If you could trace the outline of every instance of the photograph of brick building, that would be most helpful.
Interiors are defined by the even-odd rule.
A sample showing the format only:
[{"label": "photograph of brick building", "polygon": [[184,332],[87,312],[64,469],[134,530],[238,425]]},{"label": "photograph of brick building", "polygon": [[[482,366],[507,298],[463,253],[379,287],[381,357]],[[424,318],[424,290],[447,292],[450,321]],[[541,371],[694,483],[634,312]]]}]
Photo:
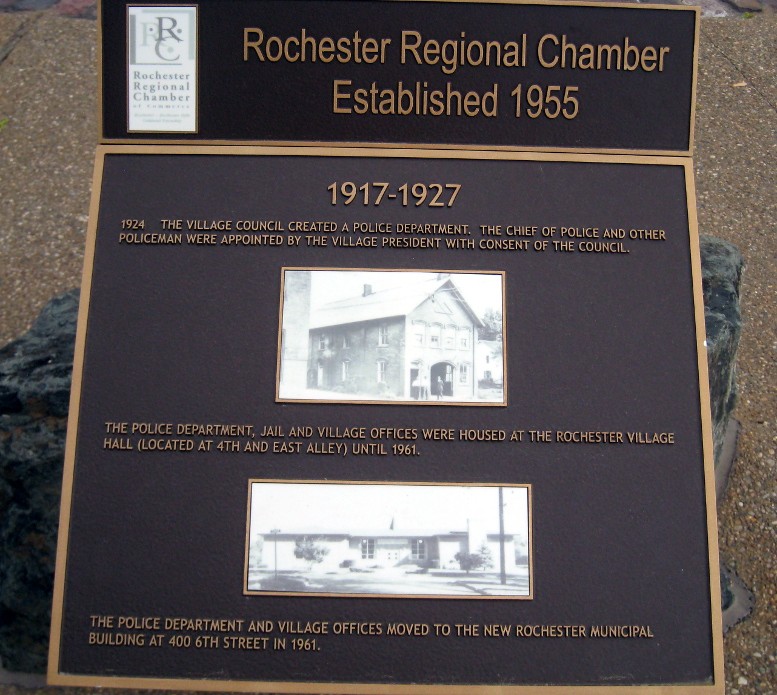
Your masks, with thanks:
[{"label": "photograph of brick building", "polygon": [[[502,316],[504,286],[502,273],[474,273],[284,269],[278,396],[280,400],[309,400],[400,401],[429,404],[484,403],[503,405],[505,398],[502,383],[489,382],[489,389],[481,388],[478,378],[479,334],[484,328],[481,312]],[[488,358],[499,352],[498,374],[504,373],[503,350],[491,351]]]}]

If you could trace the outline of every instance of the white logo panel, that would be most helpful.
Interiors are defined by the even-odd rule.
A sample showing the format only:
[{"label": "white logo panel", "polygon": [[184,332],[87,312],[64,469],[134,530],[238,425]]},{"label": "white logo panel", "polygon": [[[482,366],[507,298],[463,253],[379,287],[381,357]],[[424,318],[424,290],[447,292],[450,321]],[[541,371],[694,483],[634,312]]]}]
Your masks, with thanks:
[{"label": "white logo panel", "polygon": [[197,6],[128,6],[128,131],[133,132],[197,132]]}]

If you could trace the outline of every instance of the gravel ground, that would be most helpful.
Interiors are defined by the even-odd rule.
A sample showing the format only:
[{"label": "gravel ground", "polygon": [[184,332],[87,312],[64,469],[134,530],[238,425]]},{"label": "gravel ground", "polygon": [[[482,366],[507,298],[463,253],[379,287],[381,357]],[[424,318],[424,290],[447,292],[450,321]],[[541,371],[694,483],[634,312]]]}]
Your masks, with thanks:
[{"label": "gravel ground", "polygon": [[[767,13],[755,17],[702,20],[695,154],[700,232],[725,238],[740,247],[747,263],[743,291],[744,326],[739,359],[740,399],[736,414],[742,425],[739,452],[727,493],[719,505],[721,557],[755,593],[756,606],[751,617],[729,631],[725,638],[726,686],[731,695],[765,695],[777,692],[777,440],[777,393],[775,375],[777,340],[775,273],[777,266],[777,191],[774,174],[777,169],[777,17]],[[52,12],[0,13],[0,160],[2,164],[2,194],[0,198],[0,345],[22,333],[50,297],[79,284],[96,139],[96,23],[64,18]],[[29,695],[34,692],[52,692],[31,680],[27,687],[0,685],[1,695]],[[59,694],[85,694],[86,689],[62,688]]]},{"label": "gravel ground", "polygon": [[[2,191],[0,195],[0,344],[4,344],[24,331],[50,297],[80,284],[80,279],[97,131],[96,23],[64,19],[42,13],[0,14],[0,46],[8,46],[15,36],[21,36],[8,56],[0,65],[0,122],[6,122],[0,133],[0,161],[2,165]],[[48,50],[55,43],[58,50]]]},{"label": "gravel ground", "polygon": [[699,222],[702,233],[715,234],[737,245],[746,259],[743,287],[743,331],[738,360],[739,403],[735,414],[742,424],[738,456],[727,492],[719,506],[721,560],[734,569],[755,594],[754,615],[726,634],[725,647],[727,693],[738,695],[777,693],[777,462],[777,394],[775,374],[777,351],[777,302],[775,276],[777,265],[777,197],[774,180],[777,169],[777,65],[774,60],[777,32],[775,16],[751,20],[703,20],[697,105],[697,143],[695,157],[697,176]]}]

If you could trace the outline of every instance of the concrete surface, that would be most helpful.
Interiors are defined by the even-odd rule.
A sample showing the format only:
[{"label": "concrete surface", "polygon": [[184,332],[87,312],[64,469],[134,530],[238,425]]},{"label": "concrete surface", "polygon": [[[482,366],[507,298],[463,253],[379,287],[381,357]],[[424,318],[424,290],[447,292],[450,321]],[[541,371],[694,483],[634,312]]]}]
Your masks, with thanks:
[{"label": "concrete surface", "polygon": [[[777,332],[775,273],[777,266],[777,73],[777,16],[764,12],[751,18],[702,19],[695,154],[700,232],[725,238],[740,247],[747,264],[743,286],[743,331],[739,361],[740,401],[735,415],[742,424],[739,453],[725,498],[719,504],[721,557],[755,593],[755,613],[725,636],[726,684],[729,695],[764,695],[777,692],[777,394],[775,375]],[[23,332],[49,297],[79,284],[97,130],[96,24],[92,21],[66,18],[51,10],[40,12],[0,13],[0,253],[0,345]],[[0,693],[20,695],[41,684],[35,680],[19,685],[0,686]]]},{"label": "concrete surface", "polygon": [[777,262],[777,68],[774,57],[777,46],[777,18],[773,15],[749,19],[703,20],[699,68],[695,155],[700,232],[717,235],[737,245],[746,260],[742,297],[743,331],[740,345],[738,380],[740,399],[735,414],[742,424],[738,456],[726,495],[719,505],[721,559],[735,571],[756,595],[754,615],[726,634],[725,645],[727,693],[734,695],[777,693],[777,462],[777,394],[775,374],[777,351],[777,301],[775,275]]}]

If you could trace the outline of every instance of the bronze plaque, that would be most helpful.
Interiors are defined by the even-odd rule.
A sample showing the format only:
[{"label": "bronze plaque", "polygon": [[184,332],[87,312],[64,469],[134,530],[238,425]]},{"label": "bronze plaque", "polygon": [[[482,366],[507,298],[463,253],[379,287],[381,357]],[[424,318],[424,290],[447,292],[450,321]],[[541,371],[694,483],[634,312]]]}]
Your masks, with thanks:
[{"label": "bronze plaque", "polygon": [[196,3],[191,0],[151,3],[116,0],[101,5],[101,129],[103,142],[196,142],[244,144],[341,144],[509,148],[616,153],[689,154],[692,149],[699,9],[683,6],[587,3],[382,0],[225,0]]},{"label": "bronze plaque", "polygon": [[717,548],[703,314],[691,162],[680,158],[360,149],[112,146],[98,149],[75,364],[55,595],[49,681],[55,684],[314,693],[503,693],[625,691],[720,693],[723,687]]}]

